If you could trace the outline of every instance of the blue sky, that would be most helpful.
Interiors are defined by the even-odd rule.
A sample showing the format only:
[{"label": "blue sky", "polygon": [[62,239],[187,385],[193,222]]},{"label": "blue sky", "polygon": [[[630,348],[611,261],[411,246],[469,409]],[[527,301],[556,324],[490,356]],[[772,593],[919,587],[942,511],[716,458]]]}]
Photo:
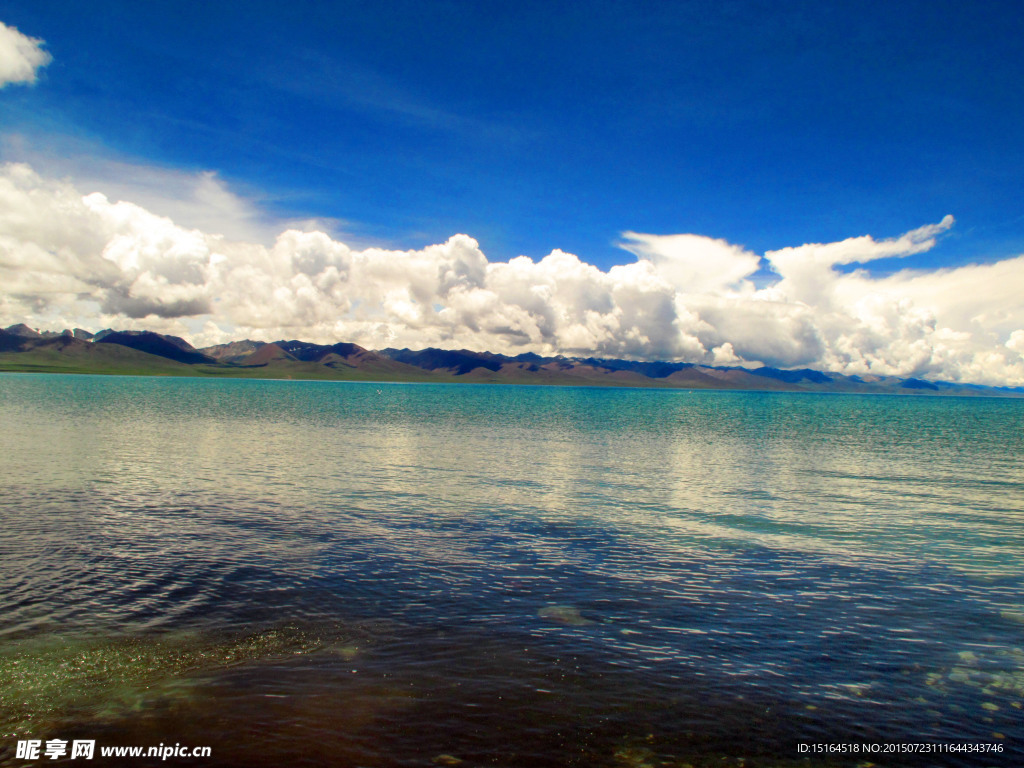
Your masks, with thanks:
[{"label": "blue sky", "polygon": [[[152,328],[187,335],[198,343],[241,337],[355,341],[369,347],[427,345],[826,369],[1024,385],[1024,215],[1019,188],[1024,174],[1024,13],[1016,2],[404,2],[66,2],[9,0],[0,10],[0,156],[6,212],[0,210],[0,321]],[[3,74],[3,45],[34,48],[34,78]]]},{"label": "blue sky", "polygon": [[614,244],[623,230],[659,233],[694,232],[739,243],[757,252],[802,242],[827,242],[870,232],[889,237],[952,212],[959,225],[924,261],[986,260],[1024,251],[1019,185],[1024,173],[1022,54],[1024,16],[1018,3],[482,2],[69,3],[5,2],[4,21],[45,42],[54,59],[35,87],[6,95],[6,131],[83,139],[96,151],[176,168],[214,171],[284,215],[337,218],[355,238],[412,248],[466,231],[496,260],[566,249],[601,267],[632,260]]}]

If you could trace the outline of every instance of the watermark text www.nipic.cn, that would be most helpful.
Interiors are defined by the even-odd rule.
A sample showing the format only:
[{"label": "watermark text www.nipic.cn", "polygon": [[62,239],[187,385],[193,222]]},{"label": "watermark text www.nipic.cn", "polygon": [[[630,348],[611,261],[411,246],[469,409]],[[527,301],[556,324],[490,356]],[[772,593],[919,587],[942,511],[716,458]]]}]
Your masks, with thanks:
[{"label": "watermark text www.nipic.cn", "polygon": [[[80,740],[50,739],[45,741],[41,740],[18,740],[16,751],[16,758],[25,760],[56,759],[63,758],[92,760],[96,755],[96,740]],[[167,745],[161,744],[157,746],[102,746],[98,749],[100,757],[155,757],[164,760],[171,758],[210,757],[212,751],[209,746],[199,747],[190,747],[179,744]]]}]

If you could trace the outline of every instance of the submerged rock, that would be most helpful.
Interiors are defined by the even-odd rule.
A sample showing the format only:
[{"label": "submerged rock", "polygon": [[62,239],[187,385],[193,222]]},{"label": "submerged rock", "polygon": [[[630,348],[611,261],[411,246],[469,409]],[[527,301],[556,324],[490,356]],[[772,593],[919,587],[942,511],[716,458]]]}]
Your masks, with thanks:
[{"label": "submerged rock", "polygon": [[627,768],[654,768],[655,763],[656,753],[650,749],[643,747],[628,746],[617,749],[614,755],[615,760],[618,764]]},{"label": "submerged rock", "polygon": [[570,605],[556,605],[543,608],[538,612],[538,616],[542,618],[546,618],[568,626],[580,626],[593,624],[594,622],[583,617],[578,608]]},{"label": "submerged rock", "polygon": [[463,763],[464,761],[450,754],[440,754],[432,759],[433,764],[441,766],[457,766]]},{"label": "submerged rock", "polygon": [[0,733],[29,735],[44,722],[54,722],[71,713],[104,722],[144,710],[158,703],[164,706],[186,705],[202,687],[199,677],[242,665],[284,659],[336,646],[344,657],[355,649],[346,627],[320,627],[311,629],[283,626],[250,633],[206,634],[186,631],[135,637],[46,637],[12,644],[0,653]]}]

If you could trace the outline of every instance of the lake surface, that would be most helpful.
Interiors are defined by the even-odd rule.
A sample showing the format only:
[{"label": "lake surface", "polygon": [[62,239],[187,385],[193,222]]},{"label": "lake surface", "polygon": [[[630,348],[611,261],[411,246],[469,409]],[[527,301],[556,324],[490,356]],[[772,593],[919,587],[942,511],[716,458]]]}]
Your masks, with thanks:
[{"label": "lake surface", "polygon": [[[17,739],[95,739],[98,745],[210,745],[212,758],[168,760],[164,765],[557,766],[1021,765],[1024,757],[1024,400],[460,385],[427,385],[0,374],[0,763],[14,765]],[[1002,753],[828,754],[800,751],[800,744],[964,744],[998,744]]]}]

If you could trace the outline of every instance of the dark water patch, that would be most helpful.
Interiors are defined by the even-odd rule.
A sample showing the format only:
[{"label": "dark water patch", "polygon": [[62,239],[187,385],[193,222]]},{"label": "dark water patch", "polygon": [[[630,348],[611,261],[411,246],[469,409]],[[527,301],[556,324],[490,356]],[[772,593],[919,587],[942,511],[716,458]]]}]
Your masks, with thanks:
[{"label": "dark water patch", "polygon": [[[155,744],[176,741],[213,746],[211,765],[427,765],[443,754],[469,765],[547,766],[568,765],[824,765],[798,760],[797,745],[803,742],[898,742],[948,739],[948,728],[964,721],[956,705],[937,701],[932,723],[924,724],[899,700],[793,698],[791,686],[751,686],[700,670],[640,681],[633,667],[596,661],[562,643],[514,645],[471,632],[412,633],[399,627],[392,636],[364,646],[333,647],[322,635],[295,630],[281,637],[273,631],[222,644],[197,643],[190,652],[170,656],[189,667],[164,686],[151,682],[140,699],[107,695],[107,708],[74,712],[74,717],[52,723],[54,735],[95,738],[101,743]],[[959,738],[986,740],[991,736],[967,727]],[[930,764],[910,760],[876,763],[881,765]],[[951,759],[942,765],[975,765],[981,763]],[[990,727],[1005,727],[1010,718],[995,719]],[[214,667],[206,662],[203,652],[215,657]],[[143,656],[137,643],[129,647],[137,656]]]}]

